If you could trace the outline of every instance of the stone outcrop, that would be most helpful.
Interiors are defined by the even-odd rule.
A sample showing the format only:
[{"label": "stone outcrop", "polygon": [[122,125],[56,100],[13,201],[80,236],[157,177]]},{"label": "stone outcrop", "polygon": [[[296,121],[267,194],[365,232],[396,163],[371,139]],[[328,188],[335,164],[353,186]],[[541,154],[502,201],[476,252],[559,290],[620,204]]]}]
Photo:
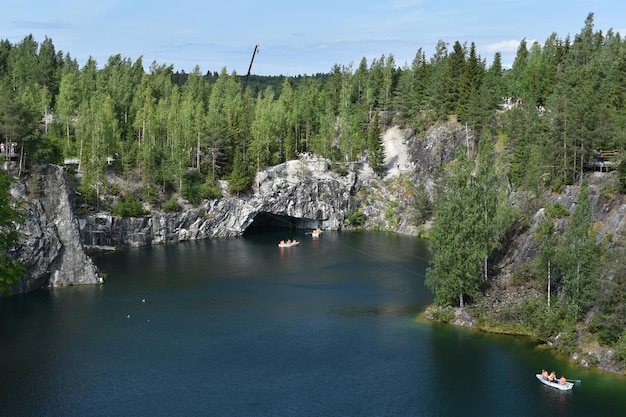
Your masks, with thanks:
[{"label": "stone outcrop", "polygon": [[304,158],[268,168],[256,175],[253,194],[240,197],[226,196],[218,200],[207,200],[201,207],[189,209],[180,213],[155,212],[148,216],[140,218],[118,218],[105,213],[94,216],[84,216],[79,219],[81,237],[87,249],[111,249],[223,237],[241,236],[246,230],[257,227],[294,228],[319,228],[336,230],[341,228],[350,203],[350,195],[357,180],[357,174],[353,173],[343,176],[331,171],[327,159]]},{"label": "stone outcrop", "polygon": [[441,178],[445,165],[455,157],[455,153],[461,143],[473,148],[476,144],[467,141],[467,133],[464,127],[454,121],[431,127],[421,136],[411,129],[400,129],[396,127],[389,129],[383,136],[386,154],[385,175],[381,176],[368,174],[366,168],[360,175],[353,201],[364,213],[364,228],[370,230],[385,230],[410,235],[417,235],[431,227],[427,218],[421,218],[415,207],[416,201],[423,197],[418,195],[417,185],[421,185],[426,194],[424,198],[433,199],[437,181]]},{"label": "stone outcrop", "polygon": [[74,214],[73,196],[74,192],[63,169],[55,165],[48,165],[37,170],[28,178],[12,187],[11,194],[26,210],[25,222],[20,229],[22,237],[16,251],[18,260],[27,267],[27,275],[12,287],[12,293],[23,293],[46,287],[56,287],[80,284],[96,284],[103,281],[91,259],[85,253],[80,237],[77,220]]}]

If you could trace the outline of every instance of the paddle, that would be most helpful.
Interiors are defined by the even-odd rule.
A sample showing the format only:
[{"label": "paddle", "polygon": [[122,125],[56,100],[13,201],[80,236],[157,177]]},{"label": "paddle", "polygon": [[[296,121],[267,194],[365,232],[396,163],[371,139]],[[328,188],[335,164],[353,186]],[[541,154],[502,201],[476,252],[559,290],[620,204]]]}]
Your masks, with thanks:
[{"label": "paddle", "polygon": [[577,383],[581,383],[582,381],[578,379],[574,380],[567,379],[568,382]]}]

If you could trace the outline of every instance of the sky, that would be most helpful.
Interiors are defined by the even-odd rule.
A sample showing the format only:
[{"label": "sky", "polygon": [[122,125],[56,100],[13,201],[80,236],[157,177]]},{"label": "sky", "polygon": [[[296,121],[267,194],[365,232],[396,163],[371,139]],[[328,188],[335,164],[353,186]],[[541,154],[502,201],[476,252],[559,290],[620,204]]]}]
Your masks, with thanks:
[{"label": "sky", "polygon": [[146,69],[154,62],[160,65],[172,65],[175,71],[192,72],[197,65],[201,73],[226,71],[247,74],[256,44],[259,48],[252,64],[251,74],[296,76],[330,72],[335,64],[356,69],[364,57],[370,65],[374,59],[393,57],[398,68],[411,63],[420,47],[430,59],[439,40],[447,42],[449,52],[456,41],[470,45],[473,41],[480,56],[490,64],[496,52],[501,52],[503,66],[511,67],[521,40],[526,39],[529,48],[535,40],[543,44],[553,32],[563,39],[579,34],[590,11],[594,14],[594,30],[605,33],[610,29],[626,37],[626,2],[617,0],[375,0],[180,0],[22,0],[3,2],[0,15],[0,39],[16,44],[31,34],[39,44],[47,37],[51,39],[57,52],[69,53],[82,67],[90,56],[95,59],[99,68],[103,68],[111,56],[118,54],[135,62],[140,57]]}]

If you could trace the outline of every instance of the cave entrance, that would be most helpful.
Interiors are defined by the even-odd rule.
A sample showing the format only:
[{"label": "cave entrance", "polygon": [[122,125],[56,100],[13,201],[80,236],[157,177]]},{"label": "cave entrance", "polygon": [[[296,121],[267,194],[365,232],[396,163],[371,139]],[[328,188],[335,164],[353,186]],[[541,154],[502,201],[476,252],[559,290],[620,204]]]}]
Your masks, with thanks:
[{"label": "cave entrance", "polygon": [[281,215],[265,212],[261,212],[255,216],[251,224],[247,227],[243,233],[244,235],[279,230],[290,230],[314,228],[317,227],[318,222],[314,220]]}]

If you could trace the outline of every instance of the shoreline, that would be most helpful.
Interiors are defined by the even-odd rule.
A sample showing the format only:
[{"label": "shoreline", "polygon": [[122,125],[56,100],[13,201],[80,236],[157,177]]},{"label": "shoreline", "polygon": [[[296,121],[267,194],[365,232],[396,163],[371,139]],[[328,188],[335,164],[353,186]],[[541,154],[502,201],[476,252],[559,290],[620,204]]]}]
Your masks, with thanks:
[{"label": "shoreline", "polygon": [[[580,357],[595,355],[597,351],[590,351],[576,352],[569,354],[563,352],[549,342],[542,342],[536,335],[517,332],[510,332],[500,331],[479,327],[467,309],[456,307],[447,308],[446,311],[452,310],[454,312],[453,316],[447,315],[443,318],[437,318],[437,313],[433,313],[433,310],[440,310],[436,305],[432,304],[414,318],[415,321],[437,323],[441,325],[448,325],[474,332],[480,332],[497,335],[520,337],[526,338],[532,341],[536,344],[535,348],[544,350],[548,350],[557,356],[561,356],[571,364],[582,369],[592,370],[598,372],[617,377],[622,378],[626,381],[626,370],[619,370],[609,364],[603,366],[601,361],[597,366],[585,361]],[[612,350],[598,346],[598,350],[601,350],[604,355],[612,355]]]}]

